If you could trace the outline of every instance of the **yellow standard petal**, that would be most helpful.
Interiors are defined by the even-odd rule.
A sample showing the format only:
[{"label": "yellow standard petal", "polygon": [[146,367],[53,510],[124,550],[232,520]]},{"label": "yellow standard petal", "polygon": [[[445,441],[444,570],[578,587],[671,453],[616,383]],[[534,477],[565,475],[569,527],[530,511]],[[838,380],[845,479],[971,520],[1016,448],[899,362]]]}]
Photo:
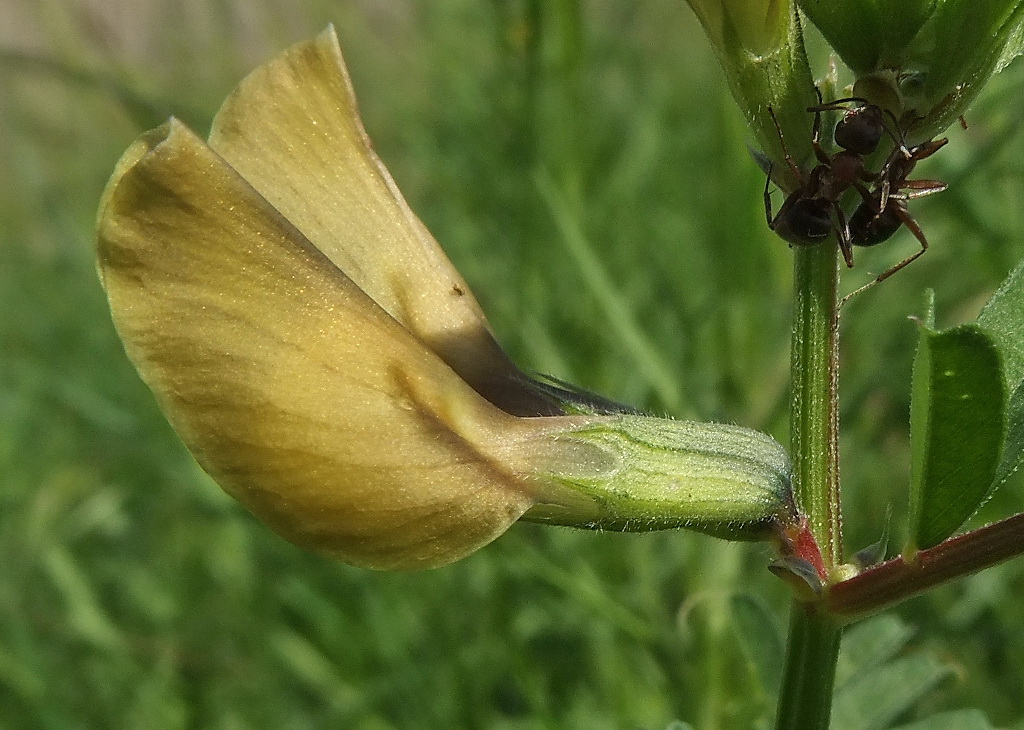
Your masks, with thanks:
[{"label": "yellow standard petal", "polygon": [[[377,568],[423,568],[445,564],[469,553],[498,536],[532,504],[528,488],[486,453],[489,434],[500,433],[503,444],[514,440],[520,421],[489,405],[451,369],[367,296],[337,265],[340,248],[326,256],[203,141],[174,119],[137,141],[123,156],[103,197],[98,222],[99,267],[117,328],[130,356],[180,436],[209,474],[265,522],[294,542],[355,564]],[[343,235],[360,237],[379,224],[373,245],[389,246],[386,226],[395,224],[390,215],[385,220],[347,223]],[[296,213],[311,235],[325,235],[309,211]],[[396,192],[392,198],[365,203],[366,211],[399,204]],[[314,175],[323,175],[312,152],[294,168],[312,165]],[[351,192],[338,182],[340,197],[370,195],[372,191]],[[280,159],[270,174],[288,176],[287,165]],[[364,283],[384,276],[362,270]],[[473,313],[472,299],[454,300]],[[409,222],[402,236],[418,230]],[[403,266],[423,271],[407,258]],[[424,242],[424,256],[435,254]]]},{"label": "yellow standard petal", "polygon": [[356,102],[334,30],[330,27],[318,37],[291,47],[251,73],[229,96],[214,119],[209,144],[321,251],[379,305],[423,341],[479,392],[509,412],[525,415],[556,412],[520,386],[521,375],[496,342],[469,287],[404,200],[388,171],[374,152],[358,115]]}]

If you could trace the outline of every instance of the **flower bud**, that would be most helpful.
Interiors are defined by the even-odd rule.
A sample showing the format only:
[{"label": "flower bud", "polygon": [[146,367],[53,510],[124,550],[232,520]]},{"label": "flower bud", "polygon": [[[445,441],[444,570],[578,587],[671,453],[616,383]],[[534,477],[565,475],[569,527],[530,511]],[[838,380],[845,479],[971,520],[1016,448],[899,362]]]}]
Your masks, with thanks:
[{"label": "flower bud", "polygon": [[789,173],[781,141],[768,109],[772,108],[786,136],[790,152],[800,165],[811,159],[811,120],[805,109],[816,103],[813,81],[804,48],[799,16],[794,5],[787,0],[688,0],[712,44],[729,84],[733,96],[751,127],[758,146],[772,162],[778,174],[783,177]]},{"label": "flower bud", "polygon": [[731,56],[746,54],[757,56],[769,55],[785,44],[790,30],[792,7],[788,0],[687,0],[702,24],[709,38],[719,52]]}]

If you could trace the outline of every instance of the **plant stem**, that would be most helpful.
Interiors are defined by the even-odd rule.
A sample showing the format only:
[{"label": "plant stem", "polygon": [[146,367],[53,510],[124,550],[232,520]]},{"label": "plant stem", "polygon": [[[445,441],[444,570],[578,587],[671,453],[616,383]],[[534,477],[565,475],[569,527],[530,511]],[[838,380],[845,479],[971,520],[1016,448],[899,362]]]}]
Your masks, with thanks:
[{"label": "plant stem", "polygon": [[[842,560],[842,532],[838,472],[838,249],[836,245],[820,244],[795,249],[794,290],[794,321],[792,335],[791,368],[792,378],[791,451],[794,462],[794,485],[798,504],[807,516],[810,529],[821,551],[826,578]],[[826,730],[830,716],[834,675],[842,627],[812,605],[794,600],[784,676],[776,727],[781,729]]]},{"label": "plant stem", "polygon": [[826,603],[829,612],[835,616],[835,620],[847,623],[903,601],[932,587],[979,571],[1024,553],[1024,514],[1019,514],[948,540],[932,548],[916,552],[913,562],[905,562],[901,556],[870,568],[859,575],[830,587]]},{"label": "plant stem", "polygon": [[842,561],[842,530],[839,489],[838,438],[838,251],[835,245],[819,244],[795,248],[794,297],[794,318],[791,347],[792,410],[791,415],[791,450],[794,463],[794,486],[798,504],[808,517],[811,530],[821,551],[825,567],[829,572]]},{"label": "plant stem", "polygon": [[776,730],[827,730],[831,711],[833,683],[841,636],[841,628],[826,614],[809,605],[794,602],[791,617],[783,687],[778,708]]}]

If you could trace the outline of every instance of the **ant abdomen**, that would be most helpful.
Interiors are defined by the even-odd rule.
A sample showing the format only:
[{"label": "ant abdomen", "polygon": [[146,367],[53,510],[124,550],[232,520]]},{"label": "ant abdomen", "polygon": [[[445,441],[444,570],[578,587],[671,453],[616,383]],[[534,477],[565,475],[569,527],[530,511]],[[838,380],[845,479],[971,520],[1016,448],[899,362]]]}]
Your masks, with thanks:
[{"label": "ant abdomen", "polygon": [[862,202],[850,217],[849,223],[851,234],[852,243],[857,246],[866,247],[874,246],[891,238],[902,226],[904,222],[892,203],[888,204],[884,211],[878,212],[866,202]]},{"label": "ant abdomen", "polygon": [[792,245],[813,245],[825,239],[832,233],[834,225],[831,215],[831,205],[827,200],[812,198],[802,198],[794,201],[788,209],[787,213],[775,222],[774,232]]}]

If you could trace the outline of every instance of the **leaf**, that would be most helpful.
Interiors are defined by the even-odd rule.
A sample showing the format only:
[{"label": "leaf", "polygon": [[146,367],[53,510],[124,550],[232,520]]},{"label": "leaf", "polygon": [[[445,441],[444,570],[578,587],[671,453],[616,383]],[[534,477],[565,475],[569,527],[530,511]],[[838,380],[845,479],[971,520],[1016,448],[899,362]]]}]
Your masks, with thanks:
[{"label": "leaf", "polygon": [[1000,72],[1016,58],[1024,52],[1024,18],[1017,18],[1016,23],[1011,25],[1012,29],[1009,31],[1007,43],[995,66],[995,73]]},{"label": "leaf", "polygon": [[948,537],[976,512],[998,484],[995,480],[1006,432],[1006,396],[1000,354],[991,336],[975,323],[940,332],[932,329],[930,312],[927,321],[921,328],[921,338],[914,366],[911,421],[912,468],[910,553],[915,549],[932,547]]},{"label": "leaf", "polygon": [[860,676],[874,670],[897,654],[915,633],[913,628],[893,614],[884,614],[868,621],[864,621],[845,631],[842,648],[836,670],[835,685],[841,691],[846,684],[855,680]]},{"label": "leaf", "polygon": [[942,663],[931,654],[917,653],[902,657],[873,671],[860,674],[857,679],[839,688],[834,699],[832,727],[848,730],[882,730],[918,702],[944,679],[954,674],[952,668]]},{"label": "leaf", "polygon": [[1005,449],[997,471],[996,482],[1001,483],[1019,466],[1024,455],[1024,262],[1022,262],[1004,282],[983,309],[977,320],[991,335],[1002,356],[1005,379],[1012,393],[1009,400],[1008,415],[1008,429]]},{"label": "leaf", "polygon": [[785,651],[783,636],[772,610],[759,596],[748,593],[737,593],[730,597],[730,613],[734,629],[737,635],[742,652],[751,665],[753,670],[767,696],[772,697],[777,696],[781,683],[781,669],[784,665]]},{"label": "leaf", "polygon": [[[836,674],[832,727],[848,730],[864,730],[889,728],[894,720],[913,708],[945,678],[955,674],[953,667],[939,660],[935,654],[922,651],[907,653],[905,648],[915,629],[896,616],[887,613],[861,623],[845,631]],[[978,713],[963,711],[941,715],[924,722],[935,722],[935,725],[914,725],[913,730],[952,728],[989,728],[987,724],[973,725]],[[944,724],[957,718],[964,720],[964,725]]]}]

